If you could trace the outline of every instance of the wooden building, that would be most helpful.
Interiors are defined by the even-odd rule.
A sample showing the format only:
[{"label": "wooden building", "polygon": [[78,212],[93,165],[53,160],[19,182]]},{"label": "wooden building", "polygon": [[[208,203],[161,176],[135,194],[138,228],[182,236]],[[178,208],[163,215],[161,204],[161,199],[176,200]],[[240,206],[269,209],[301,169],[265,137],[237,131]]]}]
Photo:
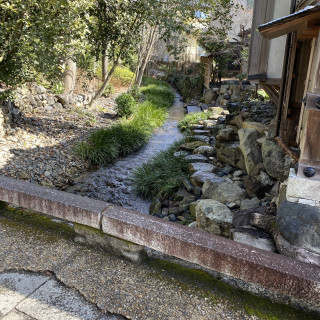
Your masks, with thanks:
[{"label": "wooden building", "polygon": [[320,130],[320,110],[316,105],[316,99],[320,97],[320,1],[304,0],[255,0],[250,53],[249,57],[248,76],[251,81],[261,85],[267,91],[274,103],[278,106],[277,119],[277,134],[279,143],[289,150],[290,147],[300,147],[301,153],[299,161],[299,175],[303,177],[303,170],[307,167],[315,168],[316,174],[311,179],[320,179],[320,148],[319,144]]}]

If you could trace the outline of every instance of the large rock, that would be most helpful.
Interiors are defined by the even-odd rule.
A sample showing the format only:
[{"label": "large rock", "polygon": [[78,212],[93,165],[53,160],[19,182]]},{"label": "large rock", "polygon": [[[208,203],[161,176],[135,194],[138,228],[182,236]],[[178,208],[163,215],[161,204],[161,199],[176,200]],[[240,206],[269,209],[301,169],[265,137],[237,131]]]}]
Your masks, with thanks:
[{"label": "large rock", "polygon": [[283,237],[293,246],[319,254],[320,254],[320,208],[302,204],[284,201],[278,208],[277,217],[277,227]]},{"label": "large rock", "polygon": [[268,128],[265,124],[258,122],[245,121],[242,125],[242,128],[247,129],[253,129],[258,130],[261,135],[264,135],[267,130],[268,132]]},{"label": "large rock", "polygon": [[255,129],[240,129],[238,132],[240,143],[240,148],[244,157],[245,165],[248,175],[251,175],[257,165],[262,162],[262,156],[260,147],[258,143],[257,144],[257,140],[260,136],[260,133]]},{"label": "large rock", "polygon": [[210,146],[201,146],[197,148],[193,151],[193,154],[201,154],[207,157],[210,157],[214,155],[215,153],[214,148]]},{"label": "large rock", "polygon": [[222,141],[234,141],[239,139],[238,134],[231,128],[227,128],[220,130],[217,136],[216,137],[217,140]]},{"label": "large rock", "polygon": [[232,227],[233,216],[233,212],[230,210],[223,204],[217,201],[211,200],[201,200],[197,202],[195,207],[196,215],[197,227],[213,234],[228,237],[230,237],[231,233],[230,231]]},{"label": "large rock", "polygon": [[226,164],[230,164],[231,166],[236,167],[242,170],[245,170],[245,165],[244,158],[242,152],[240,148],[240,143],[238,142],[224,142],[218,141],[216,144],[216,149],[217,157],[219,161]]},{"label": "large rock", "polygon": [[221,177],[216,176],[214,179],[206,180],[202,187],[202,198],[205,199],[211,199],[215,190],[223,183],[225,182],[225,179]]},{"label": "large rock", "polygon": [[204,183],[208,180],[213,180],[219,177],[213,173],[209,172],[199,171],[197,172],[196,172],[191,176],[190,180],[193,186],[198,187],[202,187]]},{"label": "large rock", "polygon": [[245,191],[236,184],[228,182],[224,182],[219,185],[219,186],[214,192],[211,198],[213,200],[215,200],[225,204],[229,203],[233,203],[244,198],[245,192]]},{"label": "large rock", "polygon": [[281,147],[274,142],[269,140],[263,142],[261,148],[264,167],[269,175],[270,176],[278,180],[283,181],[288,178],[289,174],[290,167],[293,161],[281,148]]}]

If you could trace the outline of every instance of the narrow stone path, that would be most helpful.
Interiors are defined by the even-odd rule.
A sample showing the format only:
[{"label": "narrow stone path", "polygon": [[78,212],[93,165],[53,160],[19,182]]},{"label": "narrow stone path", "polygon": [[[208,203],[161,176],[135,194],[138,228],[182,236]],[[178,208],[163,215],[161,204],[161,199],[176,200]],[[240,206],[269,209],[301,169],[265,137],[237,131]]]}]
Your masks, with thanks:
[{"label": "narrow stone path", "polygon": [[176,94],[175,104],[170,109],[168,118],[164,125],[156,130],[149,142],[143,149],[138,152],[123,159],[118,160],[115,164],[101,168],[97,171],[87,176],[82,180],[78,182],[66,191],[75,193],[92,198],[102,200],[117,205],[136,210],[143,213],[147,213],[150,205],[150,201],[144,199],[133,193],[132,186],[132,174],[133,170],[153,157],[159,152],[165,150],[175,141],[182,137],[182,135],[177,126],[179,121],[183,118],[185,113],[182,102],[180,100],[180,96]]}]

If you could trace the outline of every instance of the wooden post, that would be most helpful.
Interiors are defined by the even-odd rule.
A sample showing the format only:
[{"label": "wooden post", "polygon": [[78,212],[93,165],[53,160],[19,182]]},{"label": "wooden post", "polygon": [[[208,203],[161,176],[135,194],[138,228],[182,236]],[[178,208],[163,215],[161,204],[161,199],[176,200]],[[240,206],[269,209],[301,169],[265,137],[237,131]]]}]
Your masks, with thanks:
[{"label": "wooden post", "polygon": [[319,146],[320,126],[320,109],[317,108],[315,104],[316,99],[320,97],[320,95],[316,94],[308,94],[307,99],[305,123],[303,126],[303,130],[301,144],[301,154],[299,164],[298,176],[305,177],[303,170],[307,167],[315,168],[316,174],[310,179],[320,179],[320,150]]}]

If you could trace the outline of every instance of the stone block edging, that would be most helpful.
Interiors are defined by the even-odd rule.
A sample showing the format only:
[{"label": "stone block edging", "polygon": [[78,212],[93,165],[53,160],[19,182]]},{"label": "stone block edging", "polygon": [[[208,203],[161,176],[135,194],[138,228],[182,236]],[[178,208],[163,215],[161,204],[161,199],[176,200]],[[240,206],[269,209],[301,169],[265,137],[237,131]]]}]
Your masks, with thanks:
[{"label": "stone block edging", "polygon": [[309,264],[242,244],[198,230],[193,229],[120,207],[116,207],[107,203],[68,193],[0,176],[0,201],[11,203],[44,213],[52,216],[101,230],[106,234],[147,247],[201,266],[264,288],[271,291],[287,296],[295,303],[320,313],[320,267]]}]

